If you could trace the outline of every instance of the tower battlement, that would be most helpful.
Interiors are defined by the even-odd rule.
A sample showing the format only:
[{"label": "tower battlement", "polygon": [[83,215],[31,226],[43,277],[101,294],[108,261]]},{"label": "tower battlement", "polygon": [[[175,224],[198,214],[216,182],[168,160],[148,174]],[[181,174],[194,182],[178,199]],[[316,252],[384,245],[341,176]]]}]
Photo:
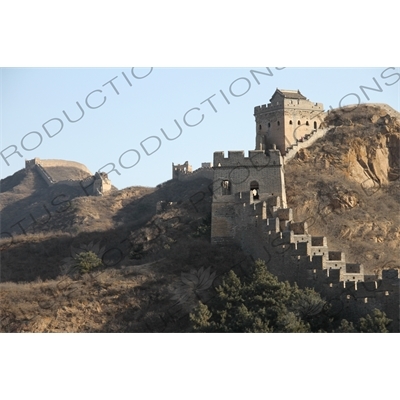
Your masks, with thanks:
[{"label": "tower battlement", "polygon": [[297,100],[299,101],[287,100],[285,99],[284,101],[275,103],[269,103],[268,105],[264,104],[263,105],[254,107],[254,115],[260,115],[266,112],[283,108],[286,109],[302,110],[317,111],[324,111],[323,103],[311,102],[307,100]]},{"label": "tower battlement", "polygon": [[271,149],[267,152],[264,150],[249,150],[247,158],[244,151],[228,151],[228,155],[226,158],[224,152],[214,152],[214,168],[227,167],[242,167],[259,168],[263,168],[271,166],[279,166],[283,165],[283,159],[279,151],[275,149]]}]

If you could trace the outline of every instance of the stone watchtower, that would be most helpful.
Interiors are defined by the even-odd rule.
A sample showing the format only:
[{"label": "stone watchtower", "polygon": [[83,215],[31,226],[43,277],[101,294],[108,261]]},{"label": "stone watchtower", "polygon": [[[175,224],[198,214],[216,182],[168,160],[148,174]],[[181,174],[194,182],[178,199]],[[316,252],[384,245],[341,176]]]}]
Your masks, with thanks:
[{"label": "stone watchtower", "polygon": [[228,157],[224,157],[224,152],[214,152],[214,168],[211,238],[212,244],[230,244],[238,241],[244,228],[250,220],[259,218],[261,220],[267,218],[268,206],[286,207],[286,198],[283,167],[283,158],[278,150],[272,148],[267,152],[260,150],[250,151],[247,158],[243,151],[228,151]]},{"label": "stone watchtower", "polygon": [[256,150],[266,150],[271,148],[275,144],[280,153],[284,156],[289,148],[309,135],[321,128],[321,124],[324,119],[325,115],[322,103],[314,103],[310,101],[298,91],[290,90],[281,90],[277,89],[271,98],[269,104],[255,107],[254,112],[256,123]]},{"label": "stone watchtower", "polygon": [[[268,222],[264,221],[271,217],[276,219],[280,209],[279,224],[284,229],[291,211],[287,210],[284,176],[284,162],[290,155],[289,150],[300,147],[300,142],[311,142],[310,136],[319,137],[314,133],[320,129],[325,116],[322,103],[311,103],[298,91],[277,89],[271,98],[268,106],[255,107],[254,112],[256,123],[256,148],[246,158],[243,151],[230,151],[227,158],[222,151],[214,153],[214,168],[211,238],[211,242],[215,244],[226,244],[234,242],[243,241],[243,232],[248,231],[248,224],[258,227],[261,221],[265,222],[265,230],[272,229]],[[173,166],[175,175],[182,167],[187,167],[186,163],[184,166]]]}]

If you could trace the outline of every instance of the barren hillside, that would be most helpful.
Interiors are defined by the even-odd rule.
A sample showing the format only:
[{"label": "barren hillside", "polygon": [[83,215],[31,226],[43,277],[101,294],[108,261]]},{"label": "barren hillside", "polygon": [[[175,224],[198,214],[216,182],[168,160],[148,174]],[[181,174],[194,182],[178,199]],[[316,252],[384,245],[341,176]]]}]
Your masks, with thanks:
[{"label": "barren hillside", "polygon": [[[200,179],[190,183],[170,182],[156,189],[142,188],[129,188],[104,197],[78,198],[71,201],[71,206],[61,218],[61,213],[49,221],[44,232],[17,236],[13,244],[3,243],[2,260],[2,275],[3,281],[0,285],[1,319],[1,331],[6,332],[182,332],[189,330],[188,314],[196,304],[196,300],[207,298],[211,284],[221,282],[221,275],[232,269],[239,273],[249,267],[251,260],[237,248],[221,249],[210,246],[210,211],[211,197],[208,188],[211,181]],[[71,272],[69,261],[77,252],[91,250],[103,260],[102,266],[92,273],[82,275]],[[193,284],[200,279],[205,280],[198,292],[193,292]],[[160,200],[166,201],[164,209],[156,212],[156,205]]]}]

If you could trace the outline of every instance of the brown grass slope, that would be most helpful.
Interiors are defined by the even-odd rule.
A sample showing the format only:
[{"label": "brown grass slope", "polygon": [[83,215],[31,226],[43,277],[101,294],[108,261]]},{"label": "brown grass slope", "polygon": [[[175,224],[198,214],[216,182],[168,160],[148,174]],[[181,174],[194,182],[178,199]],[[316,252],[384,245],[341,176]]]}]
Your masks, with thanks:
[{"label": "brown grass slope", "polygon": [[[107,257],[111,259],[125,257],[129,254],[131,243],[129,238],[132,232],[144,226],[156,215],[156,202],[165,201],[186,204],[187,213],[197,212],[190,199],[197,199],[203,197],[202,193],[208,193],[197,207],[198,211],[203,210],[208,216],[209,211],[204,211],[204,206],[210,208],[210,193],[208,189],[209,181],[205,179],[200,179],[193,182],[186,183],[171,181],[158,188],[133,187],[118,191],[99,197],[86,196],[68,200],[58,206],[48,207],[49,212],[41,217],[35,216],[35,223],[31,219],[31,224],[25,233],[14,234],[12,239],[3,239],[1,257],[1,281],[32,281],[36,279],[53,279],[58,276],[63,259],[70,256],[71,248],[92,242],[100,243],[108,249]],[[157,231],[158,227],[154,226],[150,229]],[[111,260],[107,264],[114,264]]]},{"label": "brown grass slope", "polygon": [[0,332],[184,332],[189,330],[188,315],[195,305],[198,299],[205,301],[209,298],[209,292],[201,290],[195,293],[190,286],[183,285],[181,274],[208,268],[218,275],[213,285],[220,284],[223,275],[232,269],[239,275],[250,266],[251,261],[237,249],[219,249],[211,247],[207,238],[197,238],[192,240],[183,239],[179,245],[179,251],[175,252],[171,249],[171,255],[149,263],[144,261],[139,265],[126,264],[118,268],[106,268],[74,278],[66,276],[51,280],[26,283],[15,283],[9,282],[0,284]]},{"label": "brown grass slope", "polygon": [[[190,274],[209,271],[217,275],[216,283],[220,282],[223,274],[232,269],[239,273],[247,268],[251,261],[238,249],[221,249],[210,246],[210,211],[211,199],[208,180],[198,180],[190,183],[170,182],[158,189],[146,189],[146,194],[136,187],[121,191],[110,198],[90,198],[92,213],[94,208],[100,213],[100,202],[105,210],[110,203],[120,205],[111,213],[115,226],[113,230],[105,227],[104,231],[93,230],[93,226],[82,224],[82,232],[74,236],[60,233],[55,237],[43,234],[33,237],[23,236],[5,252],[11,267],[18,260],[29,258],[18,274],[10,269],[9,273],[16,278],[24,278],[25,282],[7,282],[0,284],[1,320],[1,331],[6,332],[182,332],[189,330],[188,314],[201,296],[209,296],[205,289],[194,293],[192,286],[183,284],[181,273]],[[63,257],[70,255],[70,247],[86,244],[99,241],[108,248],[117,248],[123,252],[123,258],[111,254],[104,258],[104,265],[92,273],[82,275],[66,273],[62,261]],[[174,202],[160,213],[155,213],[155,205],[159,199]],[[78,203],[75,214],[80,214],[82,204],[87,206],[88,201],[76,199],[71,203]],[[22,251],[27,253],[21,257]],[[197,204],[193,206],[194,198]]]},{"label": "brown grass slope", "polygon": [[[47,220],[50,214],[59,213],[61,208],[65,209],[69,201],[78,197],[88,197],[88,191],[91,187],[85,189],[85,184],[74,186],[58,183],[49,187],[40,175],[36,169],[28,170],[23,169],[8,177],[0,181],[0,220],[2,232],[9,232],[13,234],[30,233],[34,233],[37,229],[36,220]],[[89,176],[89,174],[77,168],[69,167],[49,167],[45,169],[58,178],[54,180],[72,179],[78,181]],[[112,187],[111,193],[117,192],[116,188]]]},{"label": "brown grass slope", "polygon": [[[73,187],[66,185],[59,184],[49,187],[35,170],[20,170],[13,175],[2,180],[0,184],[1,189],[0,198],[1,226],[1,232],[22,233],[22,229],[29,232],[35,219],[39,218],[58,208],[59,204],[68,199],[73,199],[80,196],[86,196],[85,191],[80,187]],[[19,221],[21,226],[17,225]]]}]

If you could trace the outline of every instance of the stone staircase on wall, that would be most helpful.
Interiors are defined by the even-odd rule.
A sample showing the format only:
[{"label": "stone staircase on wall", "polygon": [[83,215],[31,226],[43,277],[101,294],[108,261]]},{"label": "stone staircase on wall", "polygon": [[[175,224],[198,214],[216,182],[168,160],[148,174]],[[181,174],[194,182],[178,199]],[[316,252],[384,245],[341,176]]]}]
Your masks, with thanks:
[{"label": "stone staircase on wall", "polygon": [[308,148],[319,139],[325,136],[326,132],[332,127],[327,127],[329,128],[319,129],[314,130],[309,134],[305,135],[304,139],[297,140],[297,142],[293,144],[286,149],[286,153],[284,156],[284,162],[286,163],[294,158],[300,149]]},{"label": "stone staircase on wall", "polygon": [[39,173],[48,185],[49,186],[50,186],[56,183],[47,172],[40,164],[35,164],[36,168]]}]

